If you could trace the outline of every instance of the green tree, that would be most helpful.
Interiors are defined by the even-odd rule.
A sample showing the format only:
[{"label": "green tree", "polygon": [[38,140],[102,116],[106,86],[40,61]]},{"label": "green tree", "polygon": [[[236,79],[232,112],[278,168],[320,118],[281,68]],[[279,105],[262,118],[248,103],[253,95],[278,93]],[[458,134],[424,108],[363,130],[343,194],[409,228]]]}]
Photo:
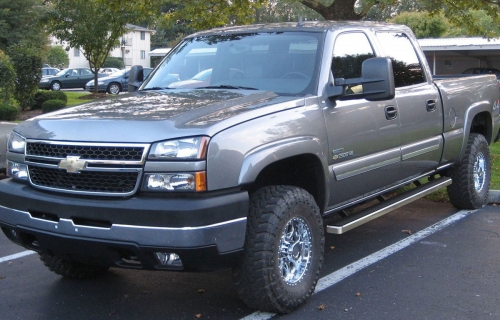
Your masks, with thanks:
[{"label": "green tree", "polygon": [[8,56],[4,54],[4,52],[0,50],[0,103],[9,103],[11,95],[12,95],[14,90],[15,84],[16,75],[13,64]]},{"label": "green tree", "polygon": [[265,5],[268,0],[238,0],[234,1],[218,0],[194,0],[190,1],[180,0],[171,0],[168,2],[176,8],[170,11],[165,14],[166,19],[171,23],[179,23],[186,22],[191,27],[196,30],[201,30],[223,26],[241,24],[248,24],[254,21],[255,17],[255,10]]},{"label": "green tree", "polygon": [[46,54],[45,63],[49,64],[50,66],[62,69],[68,67],[69,63],[69,60],[67,52],[60,46],[49,46]]},{"label": "green tree", "polygon": [[47,36],[40,19],[43,11],[42,0],[0,0],[0,50],[4,51],[10,46],[19,43],[23,41],[39,47],[47,43]]},{"label": "green tree", "polygon": [[377,15],[373,14],[378,11],[378,16],[385,18],[391,17],[402,11],[398,10],[427,10],[432,14],[439,15],[441,12],[453,24],[460,27],[465,28],[468,34],[481,35],[492,37],[496,35],[493,29],[489,28],[485,24],[478,20],[474,12],[483,11],[491,20],[494,25],[500,25],[500,0],[443,0],[439,1],[423,0],[318,0],[295,0],[305,6],[317,12],[326,20],[358,20],[370,18],[370,11],[373,17]]},{"label": "green tree", "polygon": [[[126,23],[136,23],[140,21],[147,20],[150,15],[154,17],[155,13],[152,8],[143,5],[148,4],[152,5],[161,0],[141,0],[125,2],[121,1],[105,0],[52,0],[47,17],[47,25],[50,31],[54,36],[72,47],[80,48],[84,56],[89,62],[91,70],[94,72],[94,80],[96,84],[98,76],[97,70],[102,67],[109,53],[119,42],[119,38],[127,32]],[[94,92],[97,93],[97,85]]]},{"label": "green tree", "polygon": [[14,93],[14,95],[22,110],[30,109],[33,104],[35,95],[38,89],[38,84],[41,78],[41,74],[40,69],[42,65],[42,57],[41,50],[33,46],[25,44],[17,44],[9,47],[8,52],[13,64],[16,74]]},{"label": "green tree", "polygon": [[417,38],[438,38],[442,36],[446,33],[449,28],[449,24],[445,18],[441,15],[431,15],[427,12],[404,12],[389,20],[392,22],[406,25],[412,29],[415,34]]}]

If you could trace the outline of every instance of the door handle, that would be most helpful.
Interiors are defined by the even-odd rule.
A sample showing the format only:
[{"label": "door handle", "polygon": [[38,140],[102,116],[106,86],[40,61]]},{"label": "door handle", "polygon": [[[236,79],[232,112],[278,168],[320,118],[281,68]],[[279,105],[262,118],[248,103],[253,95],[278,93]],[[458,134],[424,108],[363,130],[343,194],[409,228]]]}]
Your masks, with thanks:
[{"label": "door handle", "polygon": [[432,100],[427,100],[426,107],[427,111],[430,112],[435,111],[436,109],[436,101],[431,99]]},{"label": "door handle", "polygon": [[386,106],[385,109],[385,115],[387,120],[392,120],[396,118],[398,114],[397,109],[395,106]]}]

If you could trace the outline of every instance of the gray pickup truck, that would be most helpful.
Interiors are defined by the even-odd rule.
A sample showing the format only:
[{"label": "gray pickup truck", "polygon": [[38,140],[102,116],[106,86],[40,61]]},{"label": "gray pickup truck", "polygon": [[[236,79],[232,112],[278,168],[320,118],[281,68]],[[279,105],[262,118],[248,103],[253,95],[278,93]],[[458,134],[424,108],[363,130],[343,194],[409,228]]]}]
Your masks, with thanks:
[{"label": "gray pickup truck", "polygon": [[[156,270],[195,271],[232,267],[238,294],[252,308],[286,314],[306,302],[315,289],[323,261],[325,233],[340,234],[445,186],[455,207],[472,209],[484,206],[488,198],[490,175],[489,145],[499,139],[499,91],[495,75],[435,80],[410,29],[397,25],[339,22],[308,22],[221,28],[190,35],[178,44],[133,93],[113,99],[99,100],[30,119],[15,127],[9,141],[7,157],[7,179],[0,181],[0,224],[5,235],[15,243],[39,253],[41,260],[50,270],[65,277],[84,278],[100,275],[110,267]],[[141,68],[137,66],[130,71],[130,84],[143,81]],[[414,183],[416,187],[394,197],[388,197],[395,189]]]}]

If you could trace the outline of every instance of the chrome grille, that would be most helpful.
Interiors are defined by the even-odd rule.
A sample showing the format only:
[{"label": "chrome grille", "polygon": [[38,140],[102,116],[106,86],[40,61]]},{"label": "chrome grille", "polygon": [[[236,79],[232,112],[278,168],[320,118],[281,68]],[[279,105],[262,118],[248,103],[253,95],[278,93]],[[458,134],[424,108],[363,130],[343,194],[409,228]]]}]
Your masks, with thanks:
[{"label": "chrome grille", "polygon": [[99,171],[83,171],[77,174],[73,173],[69,173],[64,170],[56,168],[39,167],[30,165],[28,167],[31,182],[35,185],[46,188],[72,191],[73,192],[96,193],[117,193],[122,194],[134,191],[139,177],[139,172]]},{"label": "chrome grille", "polygon": [[36,156],[54,158],[65,158],[68,156],[80,156],[80,159],[118,161],[141,161],[144,151],[144,146],[126,146],[104,145],[92,145],[70,144],[61,144],[38,142],[27,142],[26,153],[29,156]]},{"label": "chrome grille", "polygon": [[28,166],[30,184],[37,188],[68,193],[108,196],[129,196],[138,190],[145,160],[149,148],[148,144],[89,143],[57,141],[27,140],[25,162]]}]

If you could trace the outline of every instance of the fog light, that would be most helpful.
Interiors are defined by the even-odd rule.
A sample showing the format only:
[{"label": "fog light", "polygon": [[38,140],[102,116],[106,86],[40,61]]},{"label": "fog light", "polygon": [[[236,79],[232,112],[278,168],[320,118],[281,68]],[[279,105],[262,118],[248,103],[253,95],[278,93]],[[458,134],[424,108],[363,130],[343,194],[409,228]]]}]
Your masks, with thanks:
[{"label": "fog light", "polygon": [[9,240],[10,239],[12,241],[17,242],[19,241],[19,237],[17,233],[14,229],[4,228],[2,228],[2,230]]},{"label": "fog light", "polygon": [[26,180],[27,180],[28,176],[28,170],[27,165],[23,164],[15,163],[16,162],[7,161],[7,169],[6,171],[8,176],[15,179]]},{"label": "fog light", "polygon": [[182,263],[180,258],[179,255],[175,254],[175,253],[155,252],[155,255],[160,264],[164,266],[177,266],[182,267]]}]

